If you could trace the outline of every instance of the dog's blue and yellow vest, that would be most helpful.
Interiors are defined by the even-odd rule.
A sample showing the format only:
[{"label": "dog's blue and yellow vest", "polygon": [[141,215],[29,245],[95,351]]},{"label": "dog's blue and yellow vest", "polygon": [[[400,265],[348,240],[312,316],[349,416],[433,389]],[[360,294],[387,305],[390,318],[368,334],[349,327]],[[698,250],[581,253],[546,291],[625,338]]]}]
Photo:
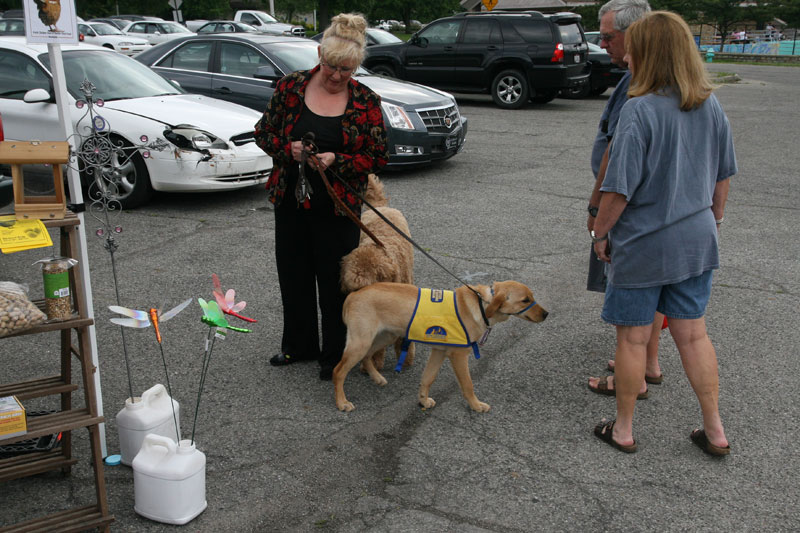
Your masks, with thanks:
[{"label": "dog's blue and yellow vest", "polygon": [[458,312],[454,291],[448,290],[419,288],[414,311],[408,325],[400,356],[395,370],[399,372],[406,357],[408,348],[412,342],[459,347],[472,347],[476,358],[480,357],[477,342],[471,341]]}]

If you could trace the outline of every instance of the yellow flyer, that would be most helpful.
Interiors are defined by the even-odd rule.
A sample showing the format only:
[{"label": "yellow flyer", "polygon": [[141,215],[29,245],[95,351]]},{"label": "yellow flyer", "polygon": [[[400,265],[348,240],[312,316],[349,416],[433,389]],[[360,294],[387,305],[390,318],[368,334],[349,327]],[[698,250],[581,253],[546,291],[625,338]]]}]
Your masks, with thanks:
[{"label": "yellow flyer", "polygon": [[52,241],[48,231],[40,219],[28,220],[16,220],[15,215],[7,215],[5,216],[0,216],[0,248],[3,253],[11,253],[35,248],[52,246]]}]

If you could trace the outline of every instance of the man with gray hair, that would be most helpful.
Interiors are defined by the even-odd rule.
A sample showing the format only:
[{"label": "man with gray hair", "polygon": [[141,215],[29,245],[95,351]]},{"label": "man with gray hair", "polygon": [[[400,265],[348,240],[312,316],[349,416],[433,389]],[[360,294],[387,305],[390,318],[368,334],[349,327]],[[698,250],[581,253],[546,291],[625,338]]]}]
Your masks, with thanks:
[{"label": "man with gray hair", "polygon": [[[609,148],[622,108],[628,98],[627,94],[632,73],[626,72],[610,97],[601,117],[591,156],[591,165],[595,180],[594,188],[589,201],[587,227],[593,240],[594,220],[597,214],[601,194],[600,187],[605,176],[605,170],[608,160]],[[602,6],[599,11],[601,47],[607,51],[615,65],[625,68],[625,32],[628,27],[651,10],[647,0],[611,0]],[[664,316],[656,312],[650,341],[647,346],[647,358],[645,378],[640,390],[639,398],[647,398],[647,383],[659,384],[663,378],[658,361],[658,343]],[[606,287],[605,262],[599,261],[592,247],[590,257],[587,290],[604,293]],[[593,392],[614,396],[613,375],[601,378],[590,378],[588,385]],[[608,368],[613,371],[614,360],[608,362]]]}]

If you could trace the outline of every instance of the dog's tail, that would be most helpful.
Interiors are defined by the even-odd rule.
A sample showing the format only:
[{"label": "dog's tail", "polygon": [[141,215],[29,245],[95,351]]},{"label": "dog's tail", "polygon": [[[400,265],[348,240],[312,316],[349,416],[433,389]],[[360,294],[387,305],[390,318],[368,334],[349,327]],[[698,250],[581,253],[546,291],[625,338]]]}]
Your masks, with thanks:
[{"label": "dog's tail", "polygon": [[368,184],[364,199],[371,205],[375,207],[388,206],[389,203],[389,199],[384,190],[384,187],[381,181],[376,175],[372,173],[368,175]]}]

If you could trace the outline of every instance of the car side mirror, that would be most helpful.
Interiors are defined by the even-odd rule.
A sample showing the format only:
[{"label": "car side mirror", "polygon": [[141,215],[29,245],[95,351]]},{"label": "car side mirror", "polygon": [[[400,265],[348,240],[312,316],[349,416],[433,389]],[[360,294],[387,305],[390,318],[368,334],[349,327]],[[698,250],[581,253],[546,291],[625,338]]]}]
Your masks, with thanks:
[{"label": "car side mirror", "polygon": [[257,79],[272,80],[276,79],[280,76],[273,66],[269,65],[265,65],[258,67],[253,77]]},{"label": "car side mirror", "polygon": [[51,102],[51,96],[49,92],[45,89],[41,88],[35,88],[37,89],[32,89],[26,92],[22,100],[26,103],[30,103]]},{"label": "car side mirror", "polygon": [[410,38],[409,42],[413,45],[418,46],[422,48],[426,48],[427,47],[429,42],[427,38],[418,36],[415,34]]},{"label": "car side mirror", "polygon": [[177,80],[169,79],[168,81],[177,88],[180,89],[182,89],[181,85]]}]

